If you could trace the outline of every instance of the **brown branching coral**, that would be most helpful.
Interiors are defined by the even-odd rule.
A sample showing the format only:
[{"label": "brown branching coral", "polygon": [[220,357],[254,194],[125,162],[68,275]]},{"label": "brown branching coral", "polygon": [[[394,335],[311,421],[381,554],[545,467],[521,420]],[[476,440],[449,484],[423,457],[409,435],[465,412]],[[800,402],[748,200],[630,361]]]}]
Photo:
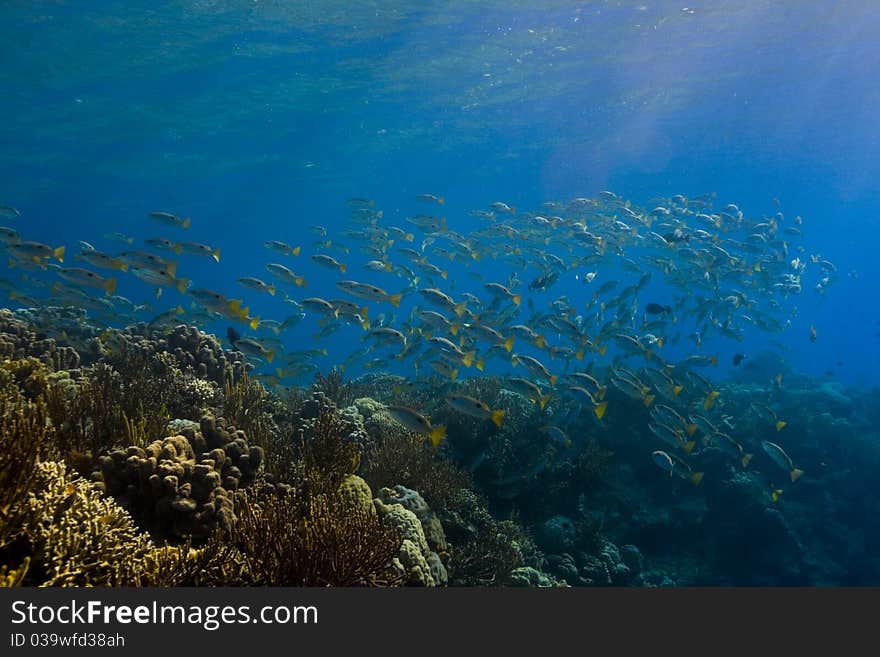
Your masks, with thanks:
[{"label": "brown branching coral", "polygon": [[27,497],[36,485],[33,474],[38,461],[48,450],[52,432],[46,421],[45,409],[42,403],[26,401],[14,388],[0,389],[0,555],[21,531],[28,518],[17,507],[19,502]]},{"label": "brown branching coral", "polygon": [[476,586],[503,585],[508,581],[511,571],[522,565],[524,548],[530,541],[520,526],[512,520],[497,521],[488,512],[483,501],[470,490],[462,490],[450,500],[449,507],[439,514],[449,543],[450,558],[447,567],[450,584],[458,586]]},{"label": "brown branching coral", "polygon": [[371,507],[348,503],[340,492],[299,497],[294,492],[284,496],[269,495],[259,498],[251,492],[241,495],[236,511],[238,518],[235,533],[235,543],[245,557],[249,570],[259,584],[290,586],[352,586],[401,584],[401,578],[390,571],[391,563],[400,550],[402,539],[394,530],[382,524]]},{"label": "brown branching coral", "polygon": [[56,431],[56,443],[62,456],[83,474],[88,475],[97,459],[113,447],[133,444],[140,445],[165,433],[169,416],[164,401],[155,405],[156,399],[150,397],[145,388],[143,397],[110,365],[97,363],[81,381],[60,378],[52,382],[46,391],[47,409]]},{"label": "brown branching coral", "polygon": [[264,452],[263,462],[264,470],[276,482],[291,482],[296,472],[294,445],[290,438],[292,423],[291,417],[292,411],[286,404],[268,391],[260,382],[251,379],[246,372],[234,379],[230,373],[224,387],[223,417],[230,424],[244,431],[248,436],[250,444],[260,447]]},{"label": "brown branching coral", "polygon": [[299,432],[295,443],[302,480],[306,482],[311,494],[334,493],[346,477],[357,472],[360,463],[361,455],[358,445],[349,439],[349,425],[336,411],[322,410],[318,416],[309,420]]},{"label": "brown branching coral", "polygon": [[470,479],[467,473],[450,460],[444,457],[422,436],[387,425],[372,436],[374,446],[366,456],[361,474],[374,490],[401,485],[418,490],[433,508],[442,510],[459,490],[470,487]]},{"label": "brown branching coral", "polygon": [[239,586],[252,584],[253,580],[247,568],[244,557],[229,541],[225,534],[218,532],[201,547],[195,548],[189,540],[180,545],[157,547],[145,555],[141,563],[143,573],[141,581],[142,586],[163,587],[185,586],[189,587],[204,586]]},{"label": "brown branching coral", "polygon": [[59,462],[39,463],[32,474],[35,478],[33,491],[19,505],[18,512],[28,520],[20,533],[29,544],[30,564],[23,583],[45,586],[111,586],[138,585],[141,580],[141,560],[153,547],[146,534],[139,533],[128,513],[106,498],[86,480],[67,473],[65,465]]},{"label": "brown branching coral", "polygon": [[322,393],[338,407],[348,406],[355,399],[352,386],[350,382],[346,382],[341,369],[337,368],[333,368],[325,375],[319,371],[316,375],[314,385],[314,391]]}]

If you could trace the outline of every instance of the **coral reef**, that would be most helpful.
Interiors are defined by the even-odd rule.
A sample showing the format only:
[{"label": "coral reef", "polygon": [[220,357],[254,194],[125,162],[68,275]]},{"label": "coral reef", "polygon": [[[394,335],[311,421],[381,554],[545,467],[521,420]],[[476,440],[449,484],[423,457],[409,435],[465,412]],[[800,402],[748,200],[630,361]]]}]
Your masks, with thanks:
[{"label": "coral reef", "polygon": [[230,531],[235,520],[232,495],[239,487],[252,484],[263,459],[262,447],[249,446],[244,432],[227,426],[222,418],[203,416],[198,431],[189,426],[182,429],[181,434],[154,441],[144,448],[134,446],[114,450],[99,459],[100,470],[95,476],[105,491],[143,522],[153,535],[202,538],[212,534],[218,528]]}]

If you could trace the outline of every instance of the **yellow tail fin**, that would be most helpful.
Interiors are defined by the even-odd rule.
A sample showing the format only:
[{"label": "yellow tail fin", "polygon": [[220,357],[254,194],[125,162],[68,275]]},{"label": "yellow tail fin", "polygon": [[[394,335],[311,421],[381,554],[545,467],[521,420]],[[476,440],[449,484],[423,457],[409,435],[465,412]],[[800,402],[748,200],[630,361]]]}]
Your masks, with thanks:
[{"label": "yellow tail fin", "polygon": [[520,294],[515,294],[513,297],[513,301],[516,306],[519,306],[521,303],[522,295]]},{"label": "yellow tail fin", "polygon": [[479,359],[475,362],[475,366],[478,371],[483,371],[484,369],[484,361],[483,359]]},{"label": "yellow tail fin", "polygon": [[104,286],[107,294],[112,296],[115,292],[117,282],[115,278],[110,278],[105,280]]},{"label": "yellow tail fin", "polygon": [[220,252],[221,252],[220,248],[217,248],[213,250],[212,255],[216,262],[220,263]]},{"label": "yellow tail fin", "polygon": [[796,468],[790,472],[790,477],[792,482],[794,482],[804,474],[805,473],[801,470]]},{"label": "yellow tail fin", "polygon": [[539,401],[539,407],[543,410],[551,398],[550,394],[539,398],[538,403]]},{"label": "yellow tail fin", "polygon": [[182,227],[185,229],[189,228],[191,224],[191,219],[189,218],[185,218],[182,223]]},{"label": "yellow tail fin", "polygon": [[450,379],[453,383],[457,378],[458,374],[458,371],[459,370],[455,369],[451,371],[450,375]]},{"label": "yellow tail fin", "polygon": [[176,276],[178,262],[170,262],[166,268],[166,270],[171,277],[175,278]]},{"label": "yellow tail fin", "polygon": [[558,379],[558,375],[551,375],[548,380],[551,386],[554,386],[556,382]]},{"label": "yellow tail fin", "polygon": [[249,322],[249,325],[252,330],[256,330],[260,322],[260,318],[257,316],[258,317],[251,318]]},{"label": "yellow tail fin", "polygon": [[753,456],[752,454],[745,454],[742,458],[742,467],[745,468],[747,467]]},{"label": "yellow tail fin", "polygon": [[683,450],[686,454],[690,454],[692,451],[695,445],[695,441],[689,441],[684,444],[683,449]]},{"label": "yellow tail fin", "polygon": [[465,313],[467,301],[463,301],[455,305],[454,309],[457,316],[460,317]]},{"label": "yellow tail fin", "polygon": [[[189,285],[190,284],[190,280],[186,278],[179,278],[181,279],[176,279],[175,283],[175,287],[179,293],[183,294]],[[161,288],[158,289],[161,290]]]},{"label": "yellow tail fin", "polygon": [[268,293],[274,297],[276,293],[276,289],[274,285],[269,285],[267,288]]},{"label": "yellow tail fin", "polygon": [[698,486],[701,482],[703,478],[704,474],[703,472],[696,472],[698,473],[693,473],[691,476],[691,480],[695,486]]},{"label": "yellow tail fin", "polygon": [[514,342],[514,336],[511,336],[504,341],[504,345],[505,349],[509,352],[511,353]]},{"label": "yellow tail fin", "polygon": [[390,295],[388,299],[391,304],[395,307],[399,307],[402,297],[402,293]]},{"label": "yellow tail fin", "polygon": [[500,428],[502,426],[503,418],[506,412],[504,409],[499,409],[492,412],[492,416],[491,418],[493,422],[496,426]]},{"label": "yellow tail fin", "polygon": [[787,425],[787,422],[783,421],[777,421],[775,425],[777,431],[779,431]]},{"label": "yellow tail fin", "polygon": [[467,367],[471,367],[475,356],[475,351],[470,351],[463,356],[462,363]]},{"label": "yellow tail fin", "polygon": [[340,264],[340,266],[339,268],[341,273],[345,273],[347,269],[347,265],[345,264]]},{"label": "yellow tail fin", "polygon": [[685,430],[689,437],[692,437],[697,430],[698,429],[698,425],[694,424],[690,424],[686,425]]},{"label": "yellow tail fin", "polygon": [[602,401],[595,405],[594,409],[594,413],[595,413],[598,419],[602,419],[607,409],[608,401]]},{"label": "yellow tail fin", "polygon": [[771,497],[774,502],[778,501],[778,500],[783,492],[782,489],[774,489],[771,493]]},{"label": "yellow tail fin", "polygon": [[53,250],[53,255],[58,261],[63,263],[64,256],[66,248],[65,246],[61,246]]},{"label": "yellow tail fin", "polygon": [[438,447],[441,442],[446,435],[446,430],[445,426],[438,426],[433,428],[429,435],[433,447]]},{"label": "yellow tail fin", "polygon": [[295,256],[299,256],[301,251],[301,246],[297,246],[292,249],[291,253]]}]

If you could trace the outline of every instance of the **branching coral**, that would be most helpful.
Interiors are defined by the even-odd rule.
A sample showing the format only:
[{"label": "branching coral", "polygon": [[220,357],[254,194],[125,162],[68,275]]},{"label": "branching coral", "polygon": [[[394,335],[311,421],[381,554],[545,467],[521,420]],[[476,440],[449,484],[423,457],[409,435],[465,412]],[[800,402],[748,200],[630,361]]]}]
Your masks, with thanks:
[{"label": "branching coral", "polygon": [[449,501],[459,490],[469,487],[470,481],[467,473],[450,460],[440,455],[434,447],[423,437],[393,426],[387,426],[376,431],[372,441],[375,446],[366,456],[362,475],[374,490],[399,484],[419,491],[433,508],[445,508]]},{"label": "branching coral", "polygon": [[39,459],[44,456],[49,447],[52,432],[46,421],[43,403],[26,401],[14,388],[2,388],[0,392],[0,553],[8,549],[27,521],[27,515],[22,512],[18,504],[37,488],[33,473]]},{"label": "branching coral", "polygon": [[316,375],[313,390],[322,393],[338,407],[343,407],[349,405],[354,399],[352,386],[350,382],[346,382],[341,369],[337,368],[333,368],[325,375],[319,371]]},{"label": "branching coral", "polygon": [[308,495],[301,497],[293,493],[283,496],[271,495],[260,498],[250,492],[242,494],[236,508],[235,544],[245,557],[249,570],[259,584],[291,586],[338,586],[393,585],[401,583],[401,577],[390,571],[390,565],[400,550],[402,539],[394,530],[382,524],[372,509],[355,504],[347,504],[344,496],[338,492],[331,494]]},{"label": "branching coral", "polygon": [[67,473],[65,465],[59,462],[39,463],[33,472],[35,480],[33,490],[17,511],[28,520],[21,530],[21,535],[29,543],[30,563],[24,582],[48,586],[117,586],[139,584],[141,576],[140,560],[153,548],[149,538],[138,531],[129,514],[109,499],[103,497],[88,481]]}]

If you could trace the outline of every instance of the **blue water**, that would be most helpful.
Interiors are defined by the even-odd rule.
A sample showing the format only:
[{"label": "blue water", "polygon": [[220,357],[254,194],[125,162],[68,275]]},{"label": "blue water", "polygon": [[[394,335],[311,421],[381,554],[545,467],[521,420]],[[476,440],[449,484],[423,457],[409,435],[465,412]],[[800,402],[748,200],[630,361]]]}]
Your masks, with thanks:
[{"label": "blue water", "polygon": [[[703,347],[726,362],[740,348],[756,354],[772,338],[786,344],[785,358],[794,370],[859,386],[878,384],[880,313],[877,302],[880,138],[877,35],[880,19],[873,1],[706,1],[684,11],[685,2],[637,2],[448,2],[431,6],[414,2],[182,2],[4,2],[0,8],[4,36],[0,43],[0,203],[18,207],[23,217],[5,222],[30,239],[74,247],[80,239],[112,253],[122,248],[101,238],[110,231],[203,241],[222,248],[221,263],[184,256],[178,271],[195,285],[244,299],[254,313],[281,321],[289,312],[276,300],[242,288],[235,279],[247,275],[272,280],[264,264],[281,261],[308,278],[308,296],[343,297],[333,285],[338,276],[309,262],[314,236],[304,230],[311,224],[327,225],[332,239],[350,225],[347,197],[370,197],[397,226],[407,215],[432,210],[413,198],[424,191],[446,197],[442,211],[451,227],[464,233],[477,223],[466,212],[500,200],[525,210],[609,189],[649,209],[654,198],[715,192],[719,208],[732,201],[748,216],[773,215],[777,198],[786,217],[803,216],[807,248],[836,263],[840,280],[821,297],[809,287],[787,302],[798,311],[789,330],[778,336],[750,336],[744,345],[719,341]],[[117,293],[165,309],[191,300],[168,288],[158,302],[148,286],[123,274]],[[319,362],[325,370],[359,347],[360,333],[347,326],[322,342],[331,354]],[[352,254],[328,253],[350,263],[349,277],[395,290],[403,282],[359,269],[365,258],[349,240]],[[534,299],[542,304],[564,293],[581,306],[589,298],[570,276]],[[178,231],[150,222],[147,213],[162,209],[193,218],[190,231]],[[291,349],[308,349],[318,328],[312,317],[283,336]],[[285,259],[262,247],[267,238],[303,245],[303,256]],[[479,285],[452,267],[453,296]],[[481,263],[486,280],[507,280],[508,267]],[[205,327],[224,335],[228,321]],[[818,330],[815,344],[808,339],[810,324]],[[371,304],[371,314],[392,309]],[[521,272],[524,284],[538,273]]]}]

